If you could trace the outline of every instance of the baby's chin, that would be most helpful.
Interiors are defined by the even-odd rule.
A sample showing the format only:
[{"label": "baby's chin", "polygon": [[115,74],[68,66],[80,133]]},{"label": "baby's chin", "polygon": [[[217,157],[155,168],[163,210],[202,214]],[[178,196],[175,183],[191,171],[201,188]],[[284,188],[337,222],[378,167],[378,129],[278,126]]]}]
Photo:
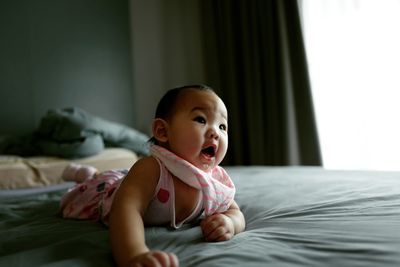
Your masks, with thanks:
[{"label": "baby's chin", "polygon": [[203,163],[196,165],[196,167],[205,172],[209,172],[212,171],[213,168],[215,168],[215,164],[209,163]]},{"label": "baby's chin", "polygon": [[215,158],[211,160],[196,160],[190,163],[192,164],[196,167],[204,172],[209,172],[213,170],[218,164],[218,163]]}]

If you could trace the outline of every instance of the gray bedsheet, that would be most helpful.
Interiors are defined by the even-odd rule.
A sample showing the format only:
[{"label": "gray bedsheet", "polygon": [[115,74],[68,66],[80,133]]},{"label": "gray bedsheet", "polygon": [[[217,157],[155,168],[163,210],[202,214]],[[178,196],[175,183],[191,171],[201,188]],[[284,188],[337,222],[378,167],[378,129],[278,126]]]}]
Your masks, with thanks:
[{"label": "gray bedsheet", "polygon": [[[152,248],[175,252],[180,259],[181,266],[357,266],[400,266],[400,172],[327,171],[320,168],[304,167],[229,167],[228,171],[231,175],[237,187],[237,201],[246,217],[247,223],[247,230],[228,242],[210,243],[203,241],[200,229],[197,225],[186,225],[183,229],[176,231],[163,227],[146,227],[146,237],[148,245]],[[22,194],[0,198],[0,266],[114,266],[109,244],[107,228],[98,223],[85,221],[63,220],[58,215],[58,202],[63,190],[59,188],[53,192],[42,192],[38,194]]]}]

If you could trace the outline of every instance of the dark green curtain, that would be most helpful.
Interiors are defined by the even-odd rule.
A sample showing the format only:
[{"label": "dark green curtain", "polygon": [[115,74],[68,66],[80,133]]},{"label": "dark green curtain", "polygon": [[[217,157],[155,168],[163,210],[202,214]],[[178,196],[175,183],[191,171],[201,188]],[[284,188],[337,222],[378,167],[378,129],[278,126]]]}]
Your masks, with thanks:
[{"label": "dark green curtain", "polygon": [[297,0],[201,0],[204,36],[206,72],[208,82],[223,97],[229,111],[229,152],[223,164],[236,165],[321,165],[321,159],[310,88],[305,51],[302,34]]}]

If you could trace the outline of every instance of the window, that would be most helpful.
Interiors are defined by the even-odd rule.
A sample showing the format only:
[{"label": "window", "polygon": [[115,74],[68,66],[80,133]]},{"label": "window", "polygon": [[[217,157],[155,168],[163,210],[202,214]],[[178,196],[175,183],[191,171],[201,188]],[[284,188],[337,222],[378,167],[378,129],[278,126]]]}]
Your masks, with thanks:
[{"label": "window", "polygon": [[399,32],[400,22],[400,0],[302,0],[301,5],[305,42],[308,61],[318,129],[319,133],[324,166],[329,169],[357,169],[400,170],[400,36]]}]

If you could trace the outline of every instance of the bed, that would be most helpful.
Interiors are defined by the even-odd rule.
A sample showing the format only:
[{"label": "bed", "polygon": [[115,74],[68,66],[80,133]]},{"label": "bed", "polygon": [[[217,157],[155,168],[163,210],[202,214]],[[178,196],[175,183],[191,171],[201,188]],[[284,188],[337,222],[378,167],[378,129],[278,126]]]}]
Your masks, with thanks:
[{"label": "bed", "polygon": [[[253,166],[251,167],[226,167],[237,187],[236,199],[244,214],[247,222],[246,230],[227,242],[211,243],[203,241],[199,225],[186,225],[180,230],[173,230],[166,227],[146,227],[146,241],[151,248],[174,252],[179,256],[181,266],[360,266],[400,266],[400,172],[360,171],[338,171],[328,170],[318,167],[277,167]],[[60,197],[72,183],[59,183],[46,186],[27,189],[0,190],[0,266],[42,266],[55,267],[61,266],[88,267],[115,266],[111,253],[107,228],[99,223],[87,221],[67,220],[60,217],[58,211]]]}]

